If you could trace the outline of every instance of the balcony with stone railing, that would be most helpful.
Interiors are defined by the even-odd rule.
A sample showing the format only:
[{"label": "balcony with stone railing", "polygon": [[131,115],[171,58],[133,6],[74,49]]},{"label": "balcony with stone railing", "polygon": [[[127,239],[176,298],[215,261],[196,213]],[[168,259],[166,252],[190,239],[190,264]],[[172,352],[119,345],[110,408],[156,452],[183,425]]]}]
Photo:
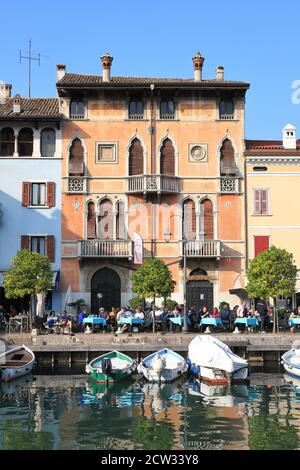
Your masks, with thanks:
[{"label": "balcony with stone railing", "polygon": [[223,194],[233,194],[240,193],[241,189],[240,188],[240,178],[239,178],[232,176],[222,176],[220,179],[220,192]]},{"label": "balcony with stone railing", "polygon": [[185,251],[186,257],[199,258],[220,258],[221,250],[221,244],[219,240],[188,240],[186,241],[181,241],[181,255],[183,256]]},{"label": "balcony with stone railing", "polygon": [[78,253],[79,257],[84,258],[132,258],[133,254],[133,242],[129,240],[104,240],[97,239],[93,240],[79,240]]},{"label": "balcony with stone railing", "polygon": [[129,176],[128,179],[127,192],[130,193],[176,193],[180,192],[180,178],[174,176],[160,175],[138,175],[134,176]]},{"label": "balcony with stone railing", "polygon": [[71,193],[79,193],[83,194],[87,192],[87,177],[81,176],[69,176],[67,179],[67,187],[66,192]]}]

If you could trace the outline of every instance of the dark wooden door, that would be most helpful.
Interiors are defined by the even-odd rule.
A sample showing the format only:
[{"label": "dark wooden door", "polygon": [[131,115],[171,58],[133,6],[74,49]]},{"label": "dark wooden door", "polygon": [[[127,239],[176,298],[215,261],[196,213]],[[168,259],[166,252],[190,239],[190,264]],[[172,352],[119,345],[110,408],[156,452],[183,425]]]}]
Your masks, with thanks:
[{"label": "dark wooden door", "polygon": [[175,153],[174,148],[170,139],[166,139],[163,143],[161,150],[160,172],[163,175],[175,176]]},{"label": "dark wooden door", "polygon": [[190,309],[193,305],[197,313],[202,307],[206,306],[210,310],[214,308],[213,301],[213,285],[208,281],[189,281],[187,284],[187,309]]},{"label": "dark wooden door", "polygon": [[[103,268],[95,273],[92,279],[91,284],[91,309],[92,313],[97,313],[100,306],[110,311],[112,307],[116,307],[121,305],[121,284],[119,275],[114,271],[108,268]],[[97,294],[102,293],[102,298],[98,300]]]},{"label": "dark wooden door", "polygon": [[141,175],[144,173],[143,164],[143,149],[141,143],[139,139],[135,138],[132,142],[132,143],[129,150],[129,174],[130,176],[137,175]]}]

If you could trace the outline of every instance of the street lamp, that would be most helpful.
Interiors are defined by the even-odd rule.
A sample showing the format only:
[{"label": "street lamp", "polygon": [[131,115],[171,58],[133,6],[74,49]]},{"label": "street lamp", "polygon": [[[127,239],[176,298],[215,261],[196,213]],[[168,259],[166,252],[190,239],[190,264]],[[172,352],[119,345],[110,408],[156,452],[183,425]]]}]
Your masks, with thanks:
[{"label": "street lamp", "polygon": [[[184,234],[183,233],[182,239],[183,259],[184,281],[184,294],[183,292],[184,300],[183,304],[184,306],[184,310],[182,333],[186,333],[189,331],[188,326],[187,312],[186,305],[186,289],[187,285],[186,272],[186,244],[187,240],[184,238]],[[164,233],[164,236],[167,243],[170,241],[171,237],[171,232],[169,226]],[[169,217],[168,224],[169,224],[171,218],[176,216],[180,217],[183,222],[183,218],[181,215],[177,214],[173,214],[173,215]]]}]

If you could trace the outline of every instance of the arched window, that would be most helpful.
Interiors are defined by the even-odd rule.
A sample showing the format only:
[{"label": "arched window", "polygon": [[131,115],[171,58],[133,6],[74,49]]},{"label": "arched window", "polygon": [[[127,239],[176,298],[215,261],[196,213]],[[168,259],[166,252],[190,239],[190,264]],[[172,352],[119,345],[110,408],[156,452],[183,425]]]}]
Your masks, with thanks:
[{"label": "arched window", "polygon": [[15,138],[14,134],[14,130],[11,128],[6,127],[1,130],[0,137],[0,156],[13,156],[14,154]]},{"label": "arched window", "polygon": [[200,268],[197,268],[192,271],[191,271],[189,276],[191,277],[194,276],[206,276],[208,275],[206,271],[204,269]]},{"label": "arched window", "polygon": [[226,119],[230,120],[234,119],[234,102],[232,98],[222,98],[219,103],[219,118],[222,119]]},{"label": "arched window", "polygon": [[144,172],[143,165],[144,167],[143,160],[143,149],[140,140],[136,138],[134,138],[131,144],[129,151],[129,175],[142,175]]},{"label": "arched window", "polygon": [[205,239],[206,240],[214,240],[214,229],[213,210],[213,206],[212,202],[208,199],[205,199],[201,201],[200,208],[200,230],[201,238]]},{"label": "arched window", "polygon": [[142,99],[140,98],[132,98],[129,103],[129,119],[143,119],[144,115],[144,104]]},{"label": "arched window", "polygon": [[73,119],[84,119],[85,115],[85,106],[83,101],[79,100],[72,100],[70,103],[70,118]]},{"label": "arched window", "polygon": [[220,165],[220,170],[221,176],[235,176],[237,173],[237,167],[235,162],[234,153],[234,149],[232,143],[229,139],[225,139],[221,148]]},{"label": "arched window", "polygon": [[114,224],[113,207],[112,203],[109,199],[105,199],[101,201],[99,208],[98,227],[98,238],[112,240],[114,232]]},{"label": "arched window", "polygon": [[183,238],[186,240],[192,240],[196,239],[196,217],[195,204],[193,200],[189,199],[188,199],[184,201],[183,208],[183,226],[182,230]]},{"label": "arched window", "polygon": [[161,150],[160,161],[160,173],[163,175],[175,176],[175,153],[173,145],[170,139],[168,139],[168,138],[164,140]]},{"label": "arched window", "polygon": [[46,128],[42,130],[41,135],[41,156],[44,157],[54,157],[55,151],[55,133],[54,129],[50,128]]},{"label": "arched window", "polygon": [[175,104],[173,99],[169,98],[165,98],[161,100],[160,105],[160,118],[163,119],[174,119],[175,117]]},{"label": "arched window", "polygon": [[95,205],[93,202],[89,202],[88,204],[87,211],[87,238],[90,239],[95,239],[96,237],[96,222]]},{"label": "arched window", "polygon": [[125,205],[123,201],[119,201],[117,204],[116,224],[116,238],[122,240],[123,238],[123,240],[127,238],[126,236],[125,217]]},{"label": "arched window", "polygon": [[21,156],[32,156],[33,150],[33,130],[29,128],[24,128],[20,130],[18,137],[18,155]]},{"label": "arched window", "polygon": [[84,150],[80,139],[76,137],[73,141],[69,152],[69,175],[72,176],[79,176],[84,174]]}]

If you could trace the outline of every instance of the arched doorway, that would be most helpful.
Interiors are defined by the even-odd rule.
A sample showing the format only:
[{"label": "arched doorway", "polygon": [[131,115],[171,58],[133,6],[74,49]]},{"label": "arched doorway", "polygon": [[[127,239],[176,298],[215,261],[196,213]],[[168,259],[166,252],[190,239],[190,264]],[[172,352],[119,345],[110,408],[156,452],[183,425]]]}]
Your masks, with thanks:
[{"label": "arched doorway", "polygon": [[[92,313],[96,313],[100,307],[104,307],[106,309],[111,309],[112,306],[116,307],[121,305],[121,283],[119,275],[111,269],[107,268],[104,268],[97,271],[93,276],[91,282],[91,309]],[[102,294],[102,298],[100,300],[96,294]]]},{"label": "arched doorway", "polygon": [[193,305],[197,313],[202,307],[206,306],[210,311],[214,307],[213,302],[213,284],[206,280],[192,280],[187,282],[187,291],[186,295],[187,299],[187,308],[191,308]]}]

